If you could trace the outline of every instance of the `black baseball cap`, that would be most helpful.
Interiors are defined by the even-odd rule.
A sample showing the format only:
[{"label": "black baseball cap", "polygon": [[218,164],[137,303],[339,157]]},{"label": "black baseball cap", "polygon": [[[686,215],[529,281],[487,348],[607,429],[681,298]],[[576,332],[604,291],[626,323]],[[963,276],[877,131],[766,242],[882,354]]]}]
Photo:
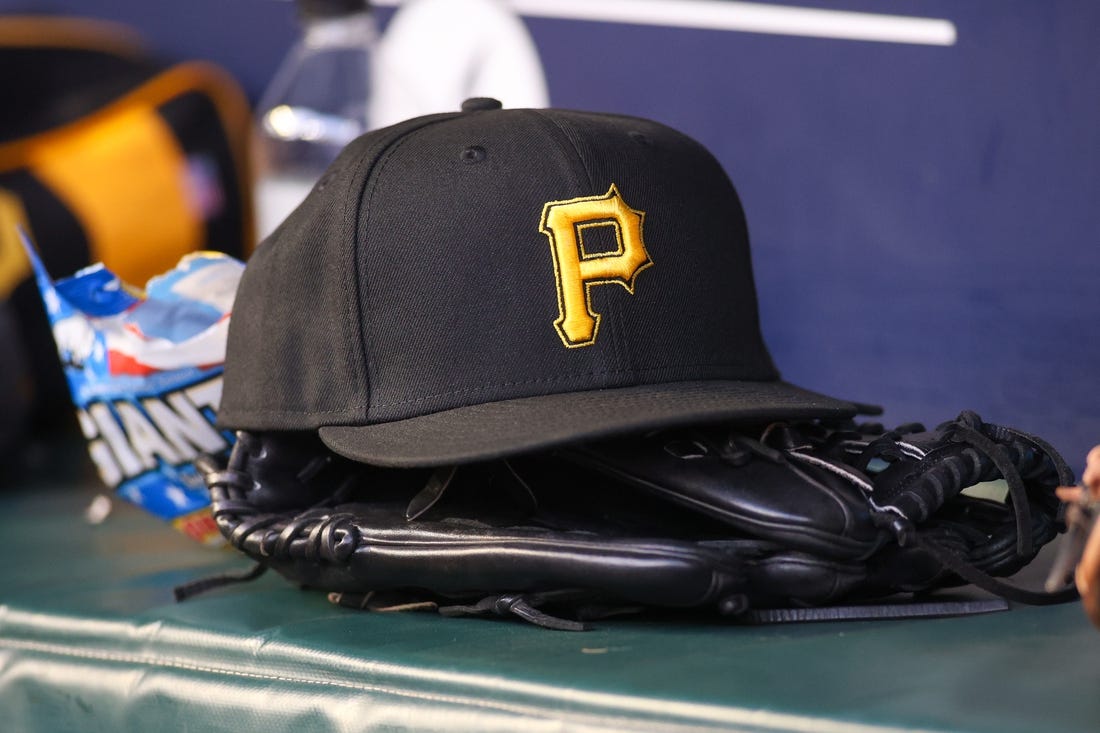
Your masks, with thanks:
[{"label": "black baseball cap", "polygon": [[220,424],[229,429],[315,431],[334,452],[365,463],[403,467],[432,466],[483,460],[582,440],[683,424],[851,416],[859,407],[782,382],[761,336],[745,218],[738,195],[716,159],[698,142],[657,122],[620,115],[549,109],[502,109],[495,100],[477,99],[465,102],[462,112],[421,117],[366,134],[349,144],[304,201],[253,254],[241,280],[229,331]]}]

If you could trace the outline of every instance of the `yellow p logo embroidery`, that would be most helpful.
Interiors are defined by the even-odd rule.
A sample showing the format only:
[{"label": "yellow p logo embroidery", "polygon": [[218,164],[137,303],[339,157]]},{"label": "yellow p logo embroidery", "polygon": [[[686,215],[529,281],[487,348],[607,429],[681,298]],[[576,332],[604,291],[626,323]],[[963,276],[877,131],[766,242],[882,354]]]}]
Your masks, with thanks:
[{"label": "yellow p logo embroidery", "polygon": [[[544,207],[539,230],[549,237],[555,269],[559,314],[554,326],[565,347],[573,348],[591,345],[596,341],[601,315],[592,311],[590,288],[595,285],[618,283],[633,295],[635,279],[640,272],[653,264],[643,242],[642,231],[644,212],[630,209],[613,183],[606,194],[547,203]],[[585,229],[604,226],[613,228],[617,245],[616,251],[592,254],[584,253],[583,238]]]}]

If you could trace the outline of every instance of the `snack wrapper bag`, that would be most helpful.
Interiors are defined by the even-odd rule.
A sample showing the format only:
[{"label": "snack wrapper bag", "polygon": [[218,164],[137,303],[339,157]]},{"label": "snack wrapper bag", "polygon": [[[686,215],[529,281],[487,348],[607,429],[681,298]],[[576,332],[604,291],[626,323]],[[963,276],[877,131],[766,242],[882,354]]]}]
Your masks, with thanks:
[{"label": "snack wrapper bag", "polygon": [[24,241],[46,309],[81,428],[100,477],[116,494],[174,525],[178,530],[207,545],[223,543],[209,511],[209,498],[193,462],[200,453],[219,454],[229,451],[234,436],[213,425],[221,396],[226,337],[233,301],[244,264],[232,257],[211,251],[186,255],[173,270],[149,280],[143,292],[130,288],[100,263],[54,283],[25,236]]}]

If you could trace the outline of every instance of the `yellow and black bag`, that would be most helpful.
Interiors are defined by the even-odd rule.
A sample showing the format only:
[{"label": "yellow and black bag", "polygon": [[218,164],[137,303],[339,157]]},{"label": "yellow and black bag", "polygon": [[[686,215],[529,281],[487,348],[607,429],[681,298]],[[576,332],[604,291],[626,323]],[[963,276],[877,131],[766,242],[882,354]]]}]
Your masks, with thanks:
[{"label": "yellow and black bag", "polygon": [[39,418],[69,413],[68,397],[45,318],[13,225],[22,225],[36,242],[48,270],[56,276],[68,275],[88,264],[101,261],[126,281],[140,286],[151,276],[170,269],[183,254],[200,249],[218,250],[243,258],[254,243],[248,157],[250,111],[243,93],[225,71],[205,62],[166,64],[152,57],[129,29],[114,24],[75,18],[0,17],[0,309],[13,313],[20,343],[10,347],[25,349],[28,374],[0,374],[0,404],[33,404],[32,413]]}]

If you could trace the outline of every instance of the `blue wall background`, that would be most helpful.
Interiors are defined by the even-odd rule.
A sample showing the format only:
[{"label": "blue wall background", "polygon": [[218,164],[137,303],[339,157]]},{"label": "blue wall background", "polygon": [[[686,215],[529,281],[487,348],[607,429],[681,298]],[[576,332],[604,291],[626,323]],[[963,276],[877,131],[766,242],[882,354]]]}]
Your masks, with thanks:
[{"label": "blue wall background", "polygon": [[[554,105],[638,114],[662,121],[697,137],[720,158],[743,197],[749,221],[765,337],[785,378],[809,388],[887,407],[885,422],[939,422],[966,408],[1048,438],[1079,471],[1089,446],[1100,441],[1100,122],[1100,4],[1084,0],[894,0],[799,0],[803,6],[947,18],[958,27],[956,46],[933,47],[532,18],[526,22],[541,52]],[[195,0],[172,3],[143,0],[77,0],[17,3],[0,0],[0,9],[68,12],[131,22],[166,58],[210,58],[232,71],[255,99],[295,35],[291,4],[269,0]]]}]

